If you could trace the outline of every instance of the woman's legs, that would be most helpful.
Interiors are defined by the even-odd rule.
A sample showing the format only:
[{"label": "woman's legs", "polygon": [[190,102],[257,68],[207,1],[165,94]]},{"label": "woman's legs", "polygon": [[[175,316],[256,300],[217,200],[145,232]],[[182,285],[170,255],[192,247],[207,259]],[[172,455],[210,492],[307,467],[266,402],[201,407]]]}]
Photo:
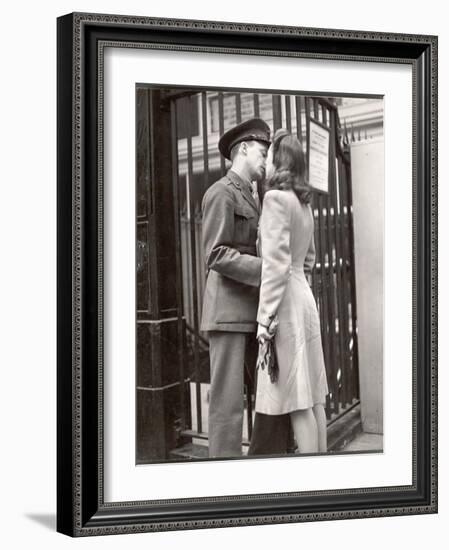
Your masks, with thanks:
[{"label": "woman's legs", "polygon": [[312,453],[318,451],[318,431],[316,419],[312,408],[308,408],[295,411],[291,413],[290,412],[293,429],[299,452],[302,453]]},{"label": "woman's legs", "polygon": [[323,404],[315,404],[313,408],[298,410],[290,413],[293,429],[298,447],[299,453],[322,452],[327,452],[327,423],[325,411]]},{"label": "woman's legs", "polygon": [[318,452],[327,452],[327,421],[326,416],[325,409],[323,404],[317,404],[313,406],[313,412],[315,419],[317,427],[318,437]]}]

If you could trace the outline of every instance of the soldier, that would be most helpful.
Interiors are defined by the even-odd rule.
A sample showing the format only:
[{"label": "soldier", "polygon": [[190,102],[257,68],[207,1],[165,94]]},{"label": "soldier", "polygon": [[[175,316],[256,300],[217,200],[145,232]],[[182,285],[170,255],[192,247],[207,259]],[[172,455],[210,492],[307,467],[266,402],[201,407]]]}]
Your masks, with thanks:
[{"label": "soldier", "polygon": [[[260,208],[256,184],[264,179],[267,151],[270,144],[270,129],[264,121],[256,118],[244,122],[229,130],[220,138],[218,146],[221,154],[232,162],[232,166],[225,176],[213,184],[205,193],[202,206],[203,217],[202,236],[208,274],[206,283],[202,315],[201,330],[208,332],[209,338],[211,376],[209,411],[209,457],[241,456],[243,414],[244,363],[248,337],[255,341],[256,321],[261,273],[261,259],[257,257],[256,244]],[[249,454],[262,454],[286,451],[288,429],[279,417],[257,415]]]}]

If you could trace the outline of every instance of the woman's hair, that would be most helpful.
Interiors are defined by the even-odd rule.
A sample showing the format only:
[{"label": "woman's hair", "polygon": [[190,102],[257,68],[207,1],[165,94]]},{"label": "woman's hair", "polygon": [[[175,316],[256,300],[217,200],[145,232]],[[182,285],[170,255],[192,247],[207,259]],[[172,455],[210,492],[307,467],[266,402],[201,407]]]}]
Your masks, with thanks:
[{"label": "woman's hair", "polygon": [[310,202],[311,196],[311,189],[306,180],[306,165],[305,156],[301,144],[297,138],[285,129],[278,129],[275,133],[272,143],[273,162],[274,172],[269,178],[267,182],[267,189],[274,189],[293,190],[302,204]]}]

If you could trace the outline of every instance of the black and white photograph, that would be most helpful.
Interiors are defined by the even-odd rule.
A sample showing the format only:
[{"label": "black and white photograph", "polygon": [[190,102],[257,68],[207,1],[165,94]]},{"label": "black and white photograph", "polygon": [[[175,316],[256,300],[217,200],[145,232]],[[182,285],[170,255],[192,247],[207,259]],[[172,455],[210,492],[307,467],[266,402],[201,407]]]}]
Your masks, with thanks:
[{"label": "black and white photograph", "polygon": [[436,513],[437,509],[436,460],[436,201],[436,36],[368,32],[80,13],[58,18],[58,531],[71,536],[118,534]]},{"label": "black and white photograph", "polygon": [[2,383],[1,538],[3,549],[60,550],[281,550],[282,546],[307,550],[386,550],[399,543],[404,550],[444,549],[449,519],[449,413],[444,394],[449,385],[449,285],[449,249],[443,238],[449,231],[449,164],[444,161],[449,139],[444,121],[449,119],[449,34],[443,1],[378,2],[198,1],[91,0],[86,2],[6,3],[2,33],[2,55],[1,346]]},{"label": "black and white photograph", "polygon": [[348,453],[379,453],[383,452],[384,301],[384,98],[379,95],[334,95],[303,91],[166,87],[149,83],[135,84],[136,139],[136,267],[136,464]]}]

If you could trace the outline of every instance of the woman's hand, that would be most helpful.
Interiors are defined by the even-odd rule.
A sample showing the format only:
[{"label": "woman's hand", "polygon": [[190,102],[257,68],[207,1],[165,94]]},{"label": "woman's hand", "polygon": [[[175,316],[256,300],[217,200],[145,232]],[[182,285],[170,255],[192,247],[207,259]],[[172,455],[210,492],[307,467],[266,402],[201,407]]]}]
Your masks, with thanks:
[{"label": "woman's hand", "polygon": [[259,324],[258,325],[257,336],[257,340],[260,342],[264,341],[269,340],[272,338],[273,334],[269,333],[268,328],[263,325]]}]

